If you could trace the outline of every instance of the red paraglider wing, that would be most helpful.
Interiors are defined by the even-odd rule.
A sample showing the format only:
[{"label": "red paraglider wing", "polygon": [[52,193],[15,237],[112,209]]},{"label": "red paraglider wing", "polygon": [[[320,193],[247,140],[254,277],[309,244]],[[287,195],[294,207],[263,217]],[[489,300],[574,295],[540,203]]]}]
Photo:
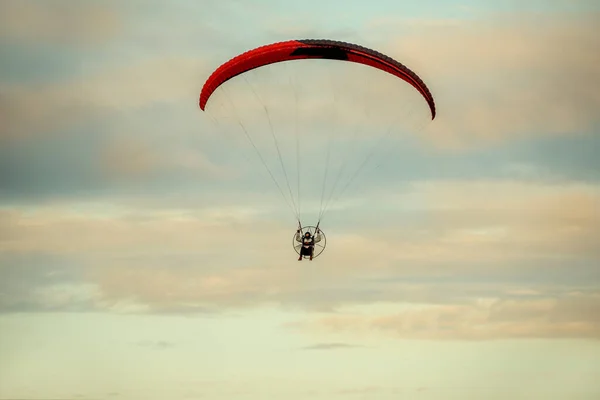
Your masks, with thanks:
[{"label": "red paraglider wing", "polygon": [[230,79],[247,71],[263,66],[279,62],[301,59],[329,59],[353,62],[371,66],[389,73],[407,82],[420,92],[427,102],[431,111],[432,119],[436,116],[435,102],[429,90],[422,80],[412,71],[402,64],[391,58],[373,50],[354,44],[329,40],[308,40],[293,40],[262,46],[239,55],[222,65],[212,73],[205,83],[201,92],[199,102],[200,109],[204,110],[207,102],[214,91],[222,84]]}]

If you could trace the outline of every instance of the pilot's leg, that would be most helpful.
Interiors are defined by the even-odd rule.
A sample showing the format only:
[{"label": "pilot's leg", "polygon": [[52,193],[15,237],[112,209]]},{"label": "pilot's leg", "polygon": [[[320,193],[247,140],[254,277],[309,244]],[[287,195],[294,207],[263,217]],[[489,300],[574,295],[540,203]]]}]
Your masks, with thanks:
[{"label": "pilot's leg", "polygon": [[300,253],[298,261],[301,261],[306,254],[307,249],[303,246],[300,249]]}]

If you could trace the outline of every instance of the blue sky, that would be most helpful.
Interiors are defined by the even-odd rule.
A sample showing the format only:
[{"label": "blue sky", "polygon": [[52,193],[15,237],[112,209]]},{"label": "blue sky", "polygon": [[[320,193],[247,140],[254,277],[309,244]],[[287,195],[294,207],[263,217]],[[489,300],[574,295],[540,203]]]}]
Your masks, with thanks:
[{"label": "blue sky", "polygon": [[[228,1],[6,1],[0,3],[0,399],[186,399],[273,398],[464,399],[599,398],[600,314],[600,130],[599,7],[596,1],[422,1],[322,2]],[[426,102],[407,86],[370,68],[317,62],[282,64],[258,70],[226,83],[213,97],[205,113],[197,105],[203,83],[215,68],[237,54],[260,45],[290,38],[327,38],[358,43],[394,57],[422,76],[436,99],[438,118],[428,122]],[[262,106],[266,104],[280,145],[293,196],[305,224],[316,223],[325,169],[330,191],[339,167],[357,168],[379,138],[385,137],[362,174],[326,213],[321,225],[327,236],[327,249],[316,261],[299,263],[291,245],[297,221],[237,124],[248,129],[285,194],[289,194]],[[300,170],[296,162],[296,130],[302,133]]]}]

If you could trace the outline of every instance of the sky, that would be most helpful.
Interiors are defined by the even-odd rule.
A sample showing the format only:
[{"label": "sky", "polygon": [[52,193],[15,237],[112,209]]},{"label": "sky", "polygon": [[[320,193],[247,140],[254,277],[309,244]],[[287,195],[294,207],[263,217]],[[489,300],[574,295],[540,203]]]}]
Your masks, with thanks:
[{"label": "sky", "polygon": [[[71,1],[0,0],[0,400],[97,399],[131,400],[256,399],[588,399],[600,398],[600,91],[600,3],[591,0],[499,1],[394,0],[277,2],[273,0]],[[361,44],[397,59],[422,77],[435,98],[438,114],[432,122],[425,101],[405,83],[372,68],[335,61],[303,61],[266,66],[230,80],[215,92],[204,112],[198,108],[198,95],[210,73],[233,56],[264,44],[299,38],[324,38]],[[292,244],[299,217],[303,225],[321,224],[327,247],[315,260],[298,262]]]}]

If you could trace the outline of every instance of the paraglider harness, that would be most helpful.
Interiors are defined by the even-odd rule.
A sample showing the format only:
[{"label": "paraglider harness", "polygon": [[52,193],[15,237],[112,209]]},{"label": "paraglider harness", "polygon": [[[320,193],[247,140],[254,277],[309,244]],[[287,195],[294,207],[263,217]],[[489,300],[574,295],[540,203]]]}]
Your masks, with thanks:
[{"label": "paraglider harness", "polygon": [[[302,242],[302,246],[300,250],[300,254],[299,261],[305,256],[309,256],[311,261],[314,253],[314,249],[316,241],[315,240],[315,236],[310,234],[311,233],[307,231],[304,236],[300,236],[301,231],[301,227],[297,230],[297,234],[296,241]],[[319,233],[318,223],[315,231],[315,235]]]}]

